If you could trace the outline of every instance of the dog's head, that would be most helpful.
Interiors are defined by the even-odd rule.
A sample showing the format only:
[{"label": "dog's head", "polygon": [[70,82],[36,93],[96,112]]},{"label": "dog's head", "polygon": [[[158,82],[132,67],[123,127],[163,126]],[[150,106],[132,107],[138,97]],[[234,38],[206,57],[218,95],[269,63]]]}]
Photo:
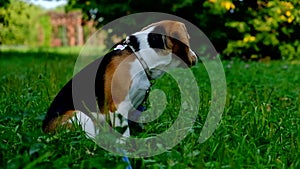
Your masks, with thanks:
[{"label": "dog's head", "polygon": [[[143,28],[141,32],[149,32],[148,35],[148,39],[147,39],[150,47],[158,49],[157,51],[162,53],[163,54],[171,53],[177,56],[189,66],[194,65],[198,60],[197,55],[191,50],[189,41],[190,37],[184,24],[177,21],[166,20],[158,22],[149,25]],[[164,50],[159,50],[159,49],[163,49]]]},{"label": "dog's head", "polygon": [[136,52],[142,50],[149,48],[155,49],[155,50],[159,55],[164,56],[170,54],[170,53],[178,57],[183,61],[189,66],[194,65],[198,60],[197,55],[190,49],[190,45],[189,41],[190,37],[184,24],[177,21],[165,20],[159,22],[153,23],[145,27],[140,31],[135,33],[132,35],[127,37],[126,40],[131,46],[133,46]]}]

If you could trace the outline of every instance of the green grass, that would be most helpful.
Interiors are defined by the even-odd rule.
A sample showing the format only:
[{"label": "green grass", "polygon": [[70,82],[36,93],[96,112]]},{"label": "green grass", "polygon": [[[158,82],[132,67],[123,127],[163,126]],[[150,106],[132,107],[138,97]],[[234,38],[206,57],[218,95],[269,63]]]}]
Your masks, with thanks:
[{"label": "green grass", "polygon": [[[254,168],[300,168],[300,65],[277,61],[265,63],[253,62],[223,61],[227,82],[227,96],[226,105],[220,125],[211,137],[202,144],[198,144],[198,138],[210,105],[210,84],[204,67],[200,64],[191,69],[197,78],[201,100],[199,114],[193,129],[189,135],[180,143],[172,149],[162,154],[152,157],[140,159],[130,159],[134,166],[141,166],[145,168]],[[68,49],[51,50],[45,49],[25,50],[6,50],[0,50],[0,168],[118,168],[122,168],[126,166],[119,157],[102,149],[90,140],[86,139],[81,131],[63,131],[54,135],[44,134],[41,130],[41,122],[52,100],[61,88],[72,76],[73,68],[79,49],[72,50]],[[164,113],[158,120],[147,125],[144,137],[152,133],[161,133],[173,123],[172,118],[176,118],[176,113],[178,109],[178,90],[169,76],[165,76],[156,82],[154,88],[160,88],[166,92],[168,104]]]}]

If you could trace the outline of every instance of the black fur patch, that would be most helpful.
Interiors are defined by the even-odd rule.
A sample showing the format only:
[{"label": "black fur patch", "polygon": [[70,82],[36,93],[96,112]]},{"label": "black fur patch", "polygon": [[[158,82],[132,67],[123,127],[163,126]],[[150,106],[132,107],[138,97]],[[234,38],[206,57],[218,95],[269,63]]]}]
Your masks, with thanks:
[{"label": "black fur patch", "polygon": [[165,48],[165,44],[163,43],[165,43],[163,38],[164,38],[165,35],[166,37],[166,33],[164,28],[160,26],[156,26],[153,31],[150,32],[147,39],[148,42],[150,47],[156,49],[163,49]]},{"label": "black fur patch", "polygon": [[132,46],[133,47],[135,51],[133,52],[136,52],[140,50],[140,45],[137,38],[133,35],[129,36],[129,37],[128,41],[129,39],[128,45]]},{"label": "black fur patch", "polygon": [[164,49],[164,45],[165,47],[163,37],[164,35],[159,34],[155,33],[149,33],[148,36],[148,40],[147,38],[150,47],[154,49]]}]

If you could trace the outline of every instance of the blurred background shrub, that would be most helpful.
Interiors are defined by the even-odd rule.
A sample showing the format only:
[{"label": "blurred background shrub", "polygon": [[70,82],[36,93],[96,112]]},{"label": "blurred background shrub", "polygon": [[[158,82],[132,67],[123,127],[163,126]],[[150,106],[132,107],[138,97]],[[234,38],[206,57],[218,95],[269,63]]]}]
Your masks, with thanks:
[{"label": "blurred background shrub", "polygon": [[[141,1],[127,0],[128,1],[118,0],[114,1],[108,0],[68,0],[67,5],[63,8],[65,12],[77,11],[81,10],[83,23],[90,23],[92,20],[92,25],[97,28],[113,20],[123,16],[138,12],[161,12],[173,14],[181,17],[191,22],[197,26],[207,35],[223,58],[239,57],[240,58],[253,60],[268,59],[278,59],[291,60],[300,59],[300,22],[300,1],[296,0],[283,1],[277,0],[176,0],[172,1],[166,0],[145,0]],[[49,46],[53,35],[53,29],[47,15],[43,15],[45,11],[23,1],[13,0],[0,0],[0,44],[18,44],[36,46]],[[113,32],[122,34],[122,29],[118,28]],[[39,37],[38,34],[43,34],[43,39],[41,44]],[[91,27],[86,27],[82,30],[85,32]],[[137,24],[129,22],[123,24]],[[89,35],[90,33],[84,33]]]}]

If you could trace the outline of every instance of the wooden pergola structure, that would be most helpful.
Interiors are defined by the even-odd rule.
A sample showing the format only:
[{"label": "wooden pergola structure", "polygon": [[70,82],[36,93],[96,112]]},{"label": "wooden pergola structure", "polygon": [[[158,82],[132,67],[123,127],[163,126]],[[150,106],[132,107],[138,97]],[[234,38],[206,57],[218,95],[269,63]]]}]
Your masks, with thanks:
[{"label": "wooden pergola structure", "polygon": [[47,13],[49,14],[53,30],[52,33],[52,37],[51,46],[80,46],[84,44],[84,37],[82,23],[82,16],[81,12],[77,11],[75,12],[63,13],[51,12]]}]

